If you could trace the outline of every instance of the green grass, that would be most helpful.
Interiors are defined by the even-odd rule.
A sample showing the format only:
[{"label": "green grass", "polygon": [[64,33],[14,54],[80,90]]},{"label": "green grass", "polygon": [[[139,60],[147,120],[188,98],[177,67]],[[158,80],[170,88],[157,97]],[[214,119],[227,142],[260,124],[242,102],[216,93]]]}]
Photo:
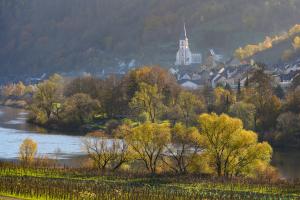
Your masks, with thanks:
[{"label": "green grass", "polygon": [[[23,195],[16,195],[3,192],[0,192],[0,196],[6,197],[19,198],[17,199],[28,200],[36,200],[33,198],[29,198]],[[45,200],[47,199],[42,197],[40,198],[38,199],[40,200]]]}]

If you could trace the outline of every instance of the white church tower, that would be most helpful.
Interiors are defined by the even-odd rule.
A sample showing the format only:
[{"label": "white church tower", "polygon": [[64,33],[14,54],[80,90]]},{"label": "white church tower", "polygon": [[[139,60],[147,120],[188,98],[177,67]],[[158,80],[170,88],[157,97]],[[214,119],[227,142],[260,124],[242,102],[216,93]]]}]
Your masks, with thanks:
[{"label": "white church tower", "polygon": [[190,51],[186,28],[185,23],[184,25],[184,35],[182,35],[179,41],[179,49],[176,56],[176,60],[175,65],[180,66],[187,66],[193,64],[201,63],[202,61],[202,55],[200,54],[192,54],[192,52]]}]

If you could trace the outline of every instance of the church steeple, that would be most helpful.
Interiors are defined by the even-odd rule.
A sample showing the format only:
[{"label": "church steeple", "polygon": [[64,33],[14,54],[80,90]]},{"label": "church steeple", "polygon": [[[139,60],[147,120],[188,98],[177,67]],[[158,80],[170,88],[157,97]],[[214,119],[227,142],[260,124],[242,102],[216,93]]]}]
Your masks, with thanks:
[{"label": "church steeple", "polygon": [[179,44],[179,48],[184,49],[188,49],[189,47],[189,41],[187,35],[186,25],[184,21],[183,27],[183,31],[182,34],[180,38]]},{"label": "church steeple", "polygon": [[186,25],[184,21],[183,26],[183,32],[181,32],[181,35],[179,41],[179,49],[176,55],[176,60],[175,65],[182,65],[180,66],[186,65],[190,65],[194,63],[201,63],[201,54],[192,54],[189,48],[189,41],[187,35]]},{"label": "church steeple", "polygon": [[185,22],[184,23],[184,33],[186,40],[187,38],[187,34]]},{"label": "church steeple", "polygon": [[186,26],[185,21],[183,25],[183,30],[180,35],[180,40],[188,40]]}]

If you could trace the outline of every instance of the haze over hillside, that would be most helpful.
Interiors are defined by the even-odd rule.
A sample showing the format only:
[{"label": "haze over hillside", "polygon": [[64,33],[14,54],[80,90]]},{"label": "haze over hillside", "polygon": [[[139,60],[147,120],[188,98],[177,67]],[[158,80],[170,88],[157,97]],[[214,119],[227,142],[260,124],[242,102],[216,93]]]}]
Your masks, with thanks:
[{"label": "haze over hillside", "polygon": [[168,66],[174,62],[179,35],[182,31],[182,25],[185,20],[187,27],[192,49],[205,53],[208,48],[216,48],[230,56],[236,48],[251,43],[256,43],[264,39],[266,35],[274,35],[286,30],[300,21],[300,1],[294,0],[180,0],[53,0],[0,0],[0,62],[1,74],[31,73],[36,74],[44,72],[71,71],[85,70],[90,71],[100,71],[106,67],[117,66],[118,62],[123,61],[128,62],[132,59],[136,59],[142,64],[159,64]]}]

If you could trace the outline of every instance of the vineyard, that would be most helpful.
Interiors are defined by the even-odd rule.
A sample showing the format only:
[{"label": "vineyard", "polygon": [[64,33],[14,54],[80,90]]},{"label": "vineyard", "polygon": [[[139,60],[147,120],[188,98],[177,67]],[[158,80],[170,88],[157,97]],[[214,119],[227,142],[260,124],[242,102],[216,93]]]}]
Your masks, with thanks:
[{"label": "vineyard", "polygon": [[106,175],[98,176],[92,175],[92,171],[86,170],[86,172],[82,169],[78,170],[63,168],[65,169],[44,168],[42,169],[1,166],[0,171],[0,194],[6,196],[11,196],[29,199],[45,199],[62,200],[66,199],[87,200],[101,199],[102,200],[121,200],[134,199],[155,200],[159,199],[163,200],[168,199],[176,200],[185,199],[272,199],[300,199],[300,184],[291,184],[286,182],[276,183],[260,183],[251,181],[241,180],[228,181],[216,180],[191,175],[187,176],[156,176],[158,177],[144,176],[122,175],[118,176],[114,175]]}]

